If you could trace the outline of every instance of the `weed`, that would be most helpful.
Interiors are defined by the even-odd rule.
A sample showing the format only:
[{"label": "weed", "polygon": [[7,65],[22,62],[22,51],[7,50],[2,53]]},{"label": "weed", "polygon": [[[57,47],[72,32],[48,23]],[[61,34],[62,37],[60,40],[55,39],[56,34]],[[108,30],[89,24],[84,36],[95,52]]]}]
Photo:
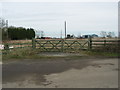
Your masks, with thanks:
[{"label": "weed", "polygon": [[15,59],[22,58],[26,58],[30,57],[30,58],[34,57],[38,52],[39,54],[39,50],[34,49],[30,48],[20,48],[22,49],[17,49],[7,50],[3,50],[2,52],[2,56],[3,60],[8,59],[12,59],[10,58]]}]

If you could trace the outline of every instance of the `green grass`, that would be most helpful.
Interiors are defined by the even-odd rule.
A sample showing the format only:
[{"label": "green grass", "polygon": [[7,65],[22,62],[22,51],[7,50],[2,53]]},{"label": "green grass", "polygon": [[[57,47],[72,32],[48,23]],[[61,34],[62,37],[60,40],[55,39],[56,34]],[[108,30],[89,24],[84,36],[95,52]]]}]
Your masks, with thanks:
[{"label": "green grass", "polygon": [[17,49],[7,50],[3,50],[2,53],[2,58],[3,60],[10,59],[22,59],[30,57],[29,58],[35,57],[35,56],[38,52],[39,51],[31,48],[19,48]]},{"label": "green grass", "polygon": [[[61,57],[57,56],[52,56],[40,55],[40,50],[39,49],[25,48],[20,48],[22,49],[19,48],[17,49],[7,50],[3,50],[2,53],[2,60],[16,59],[51,59],[55,58],[53,59],[60,58],[65,58],[65,56],[59,56]],[[72,56],[73,58],[76,56]]]},{"label": "green grass", "polygon": [[2,51],[3,55],[2,53],[2,59],[3,61],[18,60],[30,59],[39,60],[55,60],[59,59],[62,60],[60,59],[69,60],[74,60],[82,58],[86,58],[86,57],[78,55],[74,55],[74,52],[73,55],[67,56],[51,56],[47,55],[49,56],[44,55],[40,55],[40,53],[41,53],[39,49],[25,48],[20,48],[22,49],[19,48],[17,49],[8,50],[4,50]]},{"label": "green grass", "polygon": [[[2,55],[2,60],[6,60],[17,59],[21,60],[26,59],[44,59],[42,60],[48,59],[46,60],[50,59],[48,60],[54,60],[60,58],[58,59],[63,59],[63,58],[67,60],[70,59],[68,60],[73,60],[83,58],[90,58],[90,56],[94,56],[95,58],[97,56],[104,57],[102,56],[107,57],[118,57],[118,53],[108,52],[104,52],[90,51],[85,51],[75,52],[80,54],[76,55],[66,56],[52,56],[40,55],[40,50],[39,49],[25,48],[19,48],[17,49],[7,50],[3,50],[2,53],[1,57]],[[84,54],[81,56],[79,55]]]},{"label": "green grass", "polygon": [[120,55],[118,53],[112,52],[104,52],[100,51],[102,52],[98,51],[100,52],[94,51],[88,51],[84,52],[84,53],[91,56],[95,56],[106,57],[118,57]]}]

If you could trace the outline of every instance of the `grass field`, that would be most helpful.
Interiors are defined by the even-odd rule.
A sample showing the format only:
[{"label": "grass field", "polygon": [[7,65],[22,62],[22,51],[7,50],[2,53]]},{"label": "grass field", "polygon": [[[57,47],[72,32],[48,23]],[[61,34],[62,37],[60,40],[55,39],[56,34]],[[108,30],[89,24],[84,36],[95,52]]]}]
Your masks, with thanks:
[{"label": "grass field", "polygon": [[[110,52],[102,52],[98,51],[100,52],[94,51],[86,51],[72,52],[73,53],[69,52],[62,52],[62,55],[63,56],[59,55],[60,53],[61,55],[61,52],[52,52],[47,52],[48,54],[49,55],[45,54],[46,55],[42,54],[46,52],[42,52],[38,49],[24,48],[21,49],[17,48],[19,49],[14,49],[7,51],[2,51],[3,54],[0,56],[2,56],[2,60],[4,61],[13,59],[12,60],[16,59],[15,60],[19,59],[17,60],[28,59],[54,59],[59,58],[63,59],[61,58],[66,58],[66,53],[67,55],[67,57],[72,58],[76,59],[77,58],[85,58],[89,57],[87,58],[94,57],[109,58],[113,58],[118,57],[118,53]],[[58,55],[53,55],[51,54],[54,53],[53,54],[57,53]]]}]

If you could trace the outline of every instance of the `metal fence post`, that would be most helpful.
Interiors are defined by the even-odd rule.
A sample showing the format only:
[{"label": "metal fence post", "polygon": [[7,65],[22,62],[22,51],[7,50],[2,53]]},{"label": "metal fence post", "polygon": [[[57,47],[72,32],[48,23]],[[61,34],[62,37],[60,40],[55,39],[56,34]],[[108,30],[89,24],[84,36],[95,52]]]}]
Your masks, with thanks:
[{"label": "metal fence post", "polygon": [[35,38],[32,38],[32,48],[36,48],[36,45]]}]

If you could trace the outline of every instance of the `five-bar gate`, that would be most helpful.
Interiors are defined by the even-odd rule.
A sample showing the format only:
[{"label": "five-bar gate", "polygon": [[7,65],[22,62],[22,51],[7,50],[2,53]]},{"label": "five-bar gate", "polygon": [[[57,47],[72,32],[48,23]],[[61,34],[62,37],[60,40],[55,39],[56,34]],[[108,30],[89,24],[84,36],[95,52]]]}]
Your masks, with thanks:
[{"label": "five-bar gate", "polygon": [[36,40],[38,39],[33,39],[33,44],[32,42],[33,46],[32,44],[33,48],[39,48],[41,52],[42,51],[63,51],[61,52],[66,51],[76,51],[85,49],[89,49],[90,47],[89,40],[84,40],[74,39],[76,40],[72,39],[53,39],[55,40],[52,39],[48,40],[50,39],[46,40],[42,39]]}]

